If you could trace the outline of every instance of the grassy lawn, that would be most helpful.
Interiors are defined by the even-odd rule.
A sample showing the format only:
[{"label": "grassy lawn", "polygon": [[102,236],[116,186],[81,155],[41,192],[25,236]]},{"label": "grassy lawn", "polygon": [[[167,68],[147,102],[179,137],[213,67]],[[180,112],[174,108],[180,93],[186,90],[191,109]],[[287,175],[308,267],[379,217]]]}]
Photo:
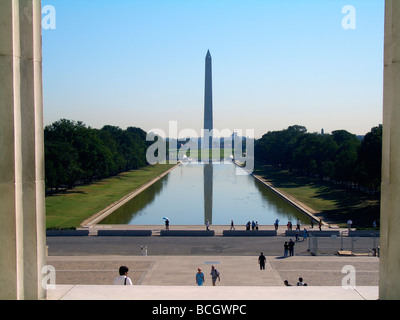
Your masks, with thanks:
[{"label": "grassy lawn", "polygon": [[379,195],[371,195],[319,180],[321,179],[300,176],[285,170],[279,170],[270,166],[265,166],[257,165],[253,173],[258,175],[271,183],[280,190],[291,195],[311,208],[321,213],[316,215],[320,217],[325,221],[329,223],[335,223],[341,226],[345,226],[348,219],[352,219],[354,227],[363,228],[371,228],[374,219],[379,223],[380,205]]},{"label": "grassy lawn", "polygon": [[140,169],[122,173],[117,176],[102,180],[89,185],[80,186],[63,193],[46,197],[46,226],[48,229],[69,228],[75,228],[80,226],[81,222],[133,191],[174,166],[175,165],[158,165],[150,166]]}]

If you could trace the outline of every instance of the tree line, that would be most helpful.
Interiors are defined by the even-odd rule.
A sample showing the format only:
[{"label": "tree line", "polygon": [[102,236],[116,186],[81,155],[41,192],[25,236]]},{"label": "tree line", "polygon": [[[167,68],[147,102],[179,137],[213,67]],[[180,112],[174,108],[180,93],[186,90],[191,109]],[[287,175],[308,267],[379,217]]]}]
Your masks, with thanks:
[{"label": "tree line", "polygon": [[80,121],[76,122],[70,120],[62,119],[44,127],[45,169],[45,174],[46,188],[52,192],[58,192],[59,188],[66,189],[71,189],[77,184],[88,183],[124,172],[146,166],[146,151],[148,147],[146,140],[147,133],[141,129],[136,127],[129,127],[124,130],[118,127],[107,125],[100,129],[95,129],[87,126]]},{"label": "tree line", "polygon": [[255,142],[255,159],[263,163],[309,176],[316,176],[322,179],[355,187],[376,191],[380,189],[381,179],[382,135],[382,125],[372,128],[370,132],[361,138],[345,130],[336,130],[330,134],[308,133],[305,126],[294,125],[279,131],[271,131],[265,134]]}]

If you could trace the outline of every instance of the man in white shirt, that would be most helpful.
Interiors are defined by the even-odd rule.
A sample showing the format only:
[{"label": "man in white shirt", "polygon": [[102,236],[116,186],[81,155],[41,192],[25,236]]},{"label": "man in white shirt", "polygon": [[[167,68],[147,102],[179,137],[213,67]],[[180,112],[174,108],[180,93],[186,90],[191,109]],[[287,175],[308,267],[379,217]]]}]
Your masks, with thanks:
[{"label": "man in white shirt", "polygon": [[133,285],[131,280],[127,275],[129,270],[128,267],[124,266],[122,266],[119,268],[119,272],[120,276],[115,279],[113,283],[115,285]]}]

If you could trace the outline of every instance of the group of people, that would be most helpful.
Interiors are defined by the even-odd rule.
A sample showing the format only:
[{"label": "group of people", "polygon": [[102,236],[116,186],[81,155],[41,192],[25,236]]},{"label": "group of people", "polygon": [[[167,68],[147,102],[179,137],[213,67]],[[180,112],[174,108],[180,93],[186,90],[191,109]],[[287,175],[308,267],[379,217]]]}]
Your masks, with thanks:
[{"label": "group of people", "polygon": [[[203,273],[201,268],[199,267],[195,277],[196,283],[198,286],[202,286],[205,282],[205,278],[204,273]],[[211,270],[210,275],[211,275],[212,285],[215,286],[217,279],[220,281],[220,272],[213,266],[211,266]]]},{"label": "group of people", "polygon": [[[297,219],[296,224],[296,230],[300,230],[301,222],[299,219]],[[292,230],[293,226],[291,221],[288,221],[287,226],[287,230]]]},{"label": "group of people", "polygon": [[[119,269],[119,275],[118,277],[114,279],[113,285],[127,285],[131,286],[133,285],[132,281],[130,277],[128,277],[129,268],[126,266],[121,266]],[[217,280],[220,281],[220,272],[213,266],[211,266],[211,270],[210,275],[211,275],[212,285],[215,286]],[[205,282],[205,278],[201,268],[198,268],[198,271],[195,278],[196,279],[196,283],[198,286],[202,286]]]},{"label": "group of people", "polygon": [[[307,286],[307,283],[305,283],[303,278],[301,277],[300,276],[296,285],[297,286]],[[284,285],[287,286],[291,286],[293,285],[289,284],[288,280],[284,280]]]},{"label": "group of people", "polygon": [[[300,232],[301,225],[301,221],[298,219],[297,218],[296,225],[296,230],[299,230]],[[287,225],[287,230],[291,230],[293,229],[293,225],[291,221],[288,221]],[[312,230],[314,227],[315,221],[312,217],[310,220],[310,226]],[[321,218],[318,222],[318,227],[321,232],[322,229],[322,222]]]},{"label": "group of people", "polygon": [[294,254],[294,248],[295,244],[291,238],[288,243],[287,240],[284,244],[284,257],[291,256],[295,255]]},{"label": "group of people", "polygon": [[250,224],[250,222],[249,220],[246,224],[246,231],[249,231],[251,227],[251,230],[258,230],[259,227],[258,222],[259,221],[255,221],[253,220]]}]

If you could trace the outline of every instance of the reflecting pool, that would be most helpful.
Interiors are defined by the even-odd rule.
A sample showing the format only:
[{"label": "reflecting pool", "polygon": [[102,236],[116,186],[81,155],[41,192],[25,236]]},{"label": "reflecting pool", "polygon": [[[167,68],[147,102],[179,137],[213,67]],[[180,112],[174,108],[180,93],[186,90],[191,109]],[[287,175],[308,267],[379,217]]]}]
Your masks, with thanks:
[{"label": "reflecting pool", "polygon": [[133,199],[100,222],[102,224],[119,224],[156,225],[165,223],[163,217],[168,217],[171,225],[204,225],[206,220],[215,225],[229,225],[232,219],[236,225],[243,225],[250,221],[257,221],[259,225],[272,225],[276,219],[280,219],[280,225],[285,224],[290,220],[294,224],[297,218],[308,223],[308,218],[300,211],[288,203],[259,181],[231,162],[210,164],[190,163],[183,163],[168,174],[138,195]]}]

